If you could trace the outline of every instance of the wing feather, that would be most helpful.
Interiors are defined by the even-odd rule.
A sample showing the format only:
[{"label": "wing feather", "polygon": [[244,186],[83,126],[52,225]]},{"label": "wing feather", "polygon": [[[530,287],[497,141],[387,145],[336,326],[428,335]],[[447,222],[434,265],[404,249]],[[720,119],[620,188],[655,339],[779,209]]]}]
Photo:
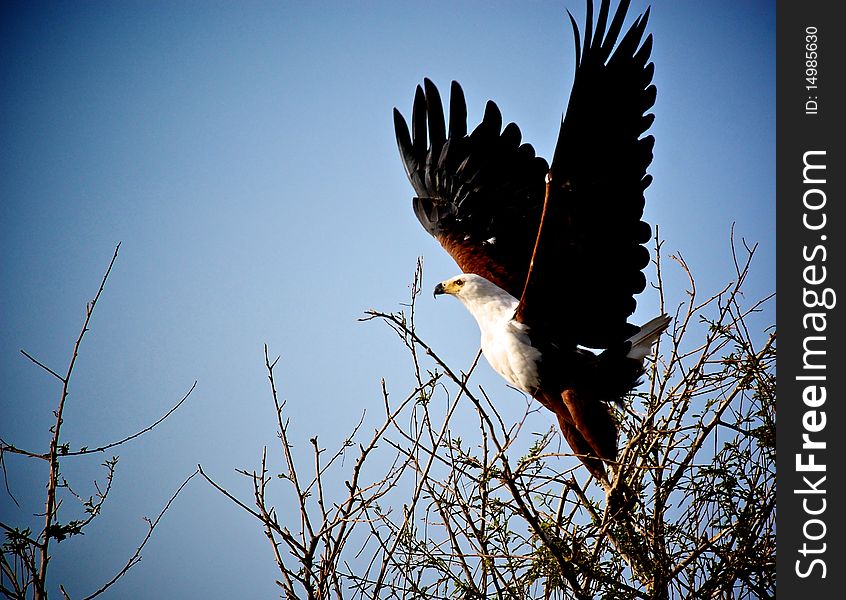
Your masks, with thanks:
[{"label": "wing feather", "polygon": [[426,111],[429,139],[431,149],[430,156],[436,157],[440,157],[441,151],[446,140],[446,133],[445,122],[442,103],[438,90],[430,80],[424,80],[426,103]]},{"label": "wing feather", "polygon": [[449,135],[450,139],[463,138],[467,133],[467,114],[466,103],[463,91],[461,87],[456,81],[451,82],[450,97],[450,114]]}]

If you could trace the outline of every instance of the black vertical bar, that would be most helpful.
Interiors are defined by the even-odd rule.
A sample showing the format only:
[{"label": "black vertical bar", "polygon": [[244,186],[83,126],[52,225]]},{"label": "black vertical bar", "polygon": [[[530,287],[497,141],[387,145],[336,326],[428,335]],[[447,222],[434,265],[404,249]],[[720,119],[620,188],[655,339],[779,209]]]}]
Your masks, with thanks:
[{"label": "black vertical bar", "polygon": [[846,538],[843,525],[846,508],[846,397],[843,384],[846,379],[846,335],[843,314],[846,309],[846,291],[843,287],[846,187],[843,112],[846,108],[843,81],[846,76],[846,22],[838,17],[843,4],[821,0],[783,1],[777,3],[777,305],[778,345],[777,479],[778,593],[783,598],[835,599],[844,597]]}]

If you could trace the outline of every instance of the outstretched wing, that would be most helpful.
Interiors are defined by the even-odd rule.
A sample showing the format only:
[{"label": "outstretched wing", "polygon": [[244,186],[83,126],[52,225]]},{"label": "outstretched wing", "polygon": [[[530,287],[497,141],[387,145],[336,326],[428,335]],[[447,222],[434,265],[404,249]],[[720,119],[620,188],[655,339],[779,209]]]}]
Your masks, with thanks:
[{"label": "outstretched wing", "polygon": [[423,87],[417,86],[413,107],[411,135],[404,117],[395,108],[394,118],[397,141],[405,169],[417,195],[413,201],[415,214],[425,229],[437,239],[464,272],[475,273],[495,283],[517,298],[523,291],[538,230],[544,198],[544,178],[548,170],[546,161],[536,156],[532,145],[521,143],[521,130],[512,122],[503,129],[501,112],[493,102],[487,103],[482,123],[471,133],[467,134],[467,111],[463,91],[456,81],[451,84],[448,130],[440,96],[434,84],[426,78]]},{"label": "outstretched wing", "polygon": [[655,102],[656,89],[651,83],[654,67],[649,61],[652,43],[651,35],[643,39],[649,11],[638,17],[619,41],[629,2],[622,1],[608,26],[609,0],[602,0],[594,31],[592,1],[588,0],[584,42],[582,46],[576,22],[570,14],[576,44],[576,70],[569,104],[560,130],[549,176],[543,223],[538,232],[531,270],[517,310],[517,319],[532,326],[542,325],[564,335],[563,341],[601,349],[622,342],[638,330],[626,322],[637,306],[634,296],[644,290],[646,281],[642,271],[649,263],[649,253],[644,245],[651,239],[651,228],[643,221],[644,191],[652,179],[645,171],[651,162],[654,137],[642,137],[655,117],[647,112]]}]

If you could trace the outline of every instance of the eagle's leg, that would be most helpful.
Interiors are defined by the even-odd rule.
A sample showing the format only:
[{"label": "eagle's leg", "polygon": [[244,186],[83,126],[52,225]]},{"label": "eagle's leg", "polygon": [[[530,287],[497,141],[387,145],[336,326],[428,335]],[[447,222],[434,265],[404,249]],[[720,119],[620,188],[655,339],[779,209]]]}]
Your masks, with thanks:
[{"label": "eagle's leg", "polygon": [[560,429],[565,439],[573,452],[587,468],[590,473],[607,489],[609,485],[609,481],[604,464],[592,445],[581,432],[567,406],[563,401],[561,395],[538,390],[535,396],[545,407],[556,414]]},{"label": "eagle's leg", "polygon": [[572,418],[573,424],[593,450],[592,454],[606,461],[612,462],[616,459],[617,449],[617,427],[606,403],[592,396],[573,389],[566,389],[561,392],[562,400]]}]

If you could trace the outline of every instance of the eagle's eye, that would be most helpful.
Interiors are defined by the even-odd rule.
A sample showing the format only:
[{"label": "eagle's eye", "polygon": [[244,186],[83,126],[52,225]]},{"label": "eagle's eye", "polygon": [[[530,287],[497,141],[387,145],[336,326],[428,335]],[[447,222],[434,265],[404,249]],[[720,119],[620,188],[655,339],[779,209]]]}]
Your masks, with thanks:
[{"label": "eagle's eye", "polygon": [[454,282],[457,287],[460,287],[464,285],[464,280],[462,279],[456,279]]}]

